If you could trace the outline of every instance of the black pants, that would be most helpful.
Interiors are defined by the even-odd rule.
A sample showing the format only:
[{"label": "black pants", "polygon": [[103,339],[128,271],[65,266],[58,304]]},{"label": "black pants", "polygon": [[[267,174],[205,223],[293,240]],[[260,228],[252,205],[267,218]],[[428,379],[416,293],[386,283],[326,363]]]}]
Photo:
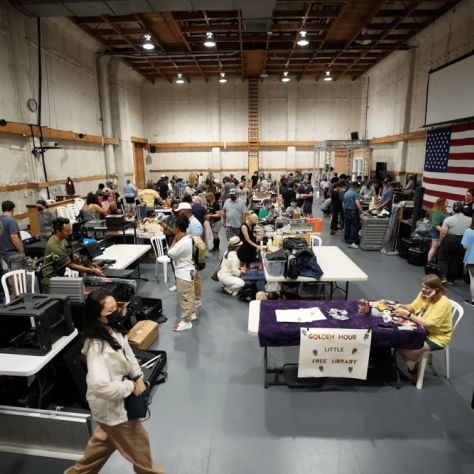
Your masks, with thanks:
[{"label": "black pants", "polygon": [[337,231],[339,216],[343,217],[342,216],[342,208],[336,205],[332,205],[332,215],[330,229],[331,231],[335,232]]},{"label": "black pants", "polygon": [[438,257],[439,273],[440,277],[448,278],[447,281],[454,282],[460,270],[460,268],[463,262],[465,251],[462,245],[461,246],[462,235],[450,235],[448,234],[442,242],[439,251]]},{"label": "black pants", "polygon": [[358,210],[352,210],[344,209],[344,236],[345,242],[349,245],[355,243],[358,245],[360,242],[359,234],[360,222],[360,216]]}]

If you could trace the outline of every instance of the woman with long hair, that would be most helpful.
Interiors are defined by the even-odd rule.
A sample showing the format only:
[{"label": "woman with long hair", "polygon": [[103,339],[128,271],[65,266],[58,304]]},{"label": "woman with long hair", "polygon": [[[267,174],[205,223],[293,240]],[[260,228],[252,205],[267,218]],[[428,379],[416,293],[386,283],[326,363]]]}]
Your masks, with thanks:
[{"label": "woman with long hair", "polygon": [[210,252],[216,254],[220,252],[219,246],[220,246],[219,232],[221,228],[222,224],[222,214],[221,207],[219,203],[214,194],[209,192],[205,196],[207,204],[208,214],[205,218],[209,218],[213,235],[213,247]]},{"label": "woman with long hair", "polygon": [[125,459],[133,464],[135,473],[148,474],[166,474],[165,470],[155,464],[152,459],[148,434],[139,419],[129,420],[125,406],[125,398],[133,394],[137,396],[147,389],[142,378],[143,374],[126,337],[127,332],[120,323],[120,316],[114,296],[103,290],[96,290],[89,295],[86,301],[84,311],[84,346],[82,351],[87,361],[87,391],[86,396],[93,418],[97,421],[98,425],[88,443],[83,457],[72,467],[66,470],[64,474],[75,474],[98,473],[109,458],[117,449]]},{"label": "woman with long hair", "polygon": [[436,201],[431,210],[429,217],[431,226],[430,231],[430,235],[432,239],[432,242],[430,250],[428,254],[428,261],[431,261],[434,257],[437,251],[440,244],[440,233],[442,229],[442,225],[444,221],[448,216],[446,208],[448,204],[448,200],[444,197],[440,197]]},{"label": "woman with long hair", "polygon": [[421,290],[416,299],[410,304],[400,304],[395,306],[395,315],[405,316],[421,326],[427,331],[425,342],[421,348],[415,350],[399,349],[398,352],[405,361],[413,377],[413,382],[415,385],[418,377],[418,362],[422,353],[428,351],[433,351],[444,349],[450,341],[452,333],[452,322],[451,305],[446,295],[446,291],[439,277],[433,274],[430,274],[423,277],[421,281]]}]

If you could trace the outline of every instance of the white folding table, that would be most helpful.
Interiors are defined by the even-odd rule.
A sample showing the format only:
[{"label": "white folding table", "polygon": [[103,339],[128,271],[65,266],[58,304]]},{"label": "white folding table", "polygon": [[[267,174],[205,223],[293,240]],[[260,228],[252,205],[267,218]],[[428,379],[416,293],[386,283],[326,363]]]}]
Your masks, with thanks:
[{"label": "white folding table", "polygon": [[[331,294],[329,299],[332,299],[334,289],[339,289],[345,293],[345,299],[347,299],[349,284],[350,281],[367,281],[368,277],[339,247],[333,246],[314,246],[312,249],[323,272],[323,276],[319,278],[305,277],[299,277],[296,279],[289,279],[283,276],[279,277],[270,276],[264,264],[265,278],[267,282],[296,283],[309,282],[313,282],[331,283]],[[346,282],[346,286],[345,290],[337,285],[337,282]]]},{"label": "white folding table", "polygon": [[[98,257],[94,258],[94,261],[101,260],[116,260],[116,262],[108,268],[115,269],[124,269],[136,261],[150,250],[151,246],[147,244],[143,245],[125,244],[118,244],[107,248],[104,250],[103,254]],[[139,260],[137,265],[138,273],[138,279],[148,280],[140,277],[140,267]]]}]

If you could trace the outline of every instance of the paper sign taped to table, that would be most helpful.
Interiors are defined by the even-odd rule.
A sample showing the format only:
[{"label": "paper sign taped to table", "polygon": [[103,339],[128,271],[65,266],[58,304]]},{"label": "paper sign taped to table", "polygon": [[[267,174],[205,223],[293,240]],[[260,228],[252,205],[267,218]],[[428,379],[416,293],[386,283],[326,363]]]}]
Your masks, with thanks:
[{"label": "paper sign taped to table", "polygon": [[298,378],[311,377],[338,377],[362,379],[366,380],[372,333],[364,329],[353,329],[301,328],[300,335],[300,348]]},{"label": "paper sign taped to table", "polygon": [[322,312],[317,308],[298,308],[300,309],[276,310],[275,311],[277,322],[293,322],[298,323],[311,322],[319,320],[326,320],[326,318]]}]

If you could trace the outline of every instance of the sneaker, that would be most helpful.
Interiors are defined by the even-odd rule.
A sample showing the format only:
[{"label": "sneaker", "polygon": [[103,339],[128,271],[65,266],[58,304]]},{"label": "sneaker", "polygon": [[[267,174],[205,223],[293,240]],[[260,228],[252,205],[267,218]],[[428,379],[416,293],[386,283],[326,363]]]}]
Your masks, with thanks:
[{"label": "sneaker", "polygon": [[464,302],[472,307],[474,307],[474,301],[473,301],[470,299],[466,300],[464,300]]},{"label": "sneaker", "polygon": [[197,308],[202,306],[202,304],[201,300],[196,300],[195,307],[196,305],[196,309]]},{"label": "sneaker", "polygon": [[192,328],[193,326],[191,322],[188,323],[183,320],[181,320],[181,322],[173,327],[174,330],[178,332],[180,331],[184,331]]},{"label": "sneaker", "polygon": [[354,243],[350,244],[346,244],[347,246],[348,247],[354,249],[358,249],[359,247]]},{"label": "sneaker", "polygon": [[234,294],[231,291],[224,287],[223,286],[222,291],[225,293],[232,296]]},{"label": "sneaker", "polygon": [[198,320],[197,319],[196,313],[193,313],[192,316],[192,321]]},{"label": "sneaker", "polygon": [[171,292],[176,292],[177,290],[177,289],[176,285],[172,287],[168,290]]},{"label": "sneaker", "polygon": [[452,281],[447,281],[448,286],[449,285],[453,285],[455,283]]},{"label": "sneaker", "polygon": [[442,276],[441,281],[443,284],[447,284],[447,279],[443,277]]}]

